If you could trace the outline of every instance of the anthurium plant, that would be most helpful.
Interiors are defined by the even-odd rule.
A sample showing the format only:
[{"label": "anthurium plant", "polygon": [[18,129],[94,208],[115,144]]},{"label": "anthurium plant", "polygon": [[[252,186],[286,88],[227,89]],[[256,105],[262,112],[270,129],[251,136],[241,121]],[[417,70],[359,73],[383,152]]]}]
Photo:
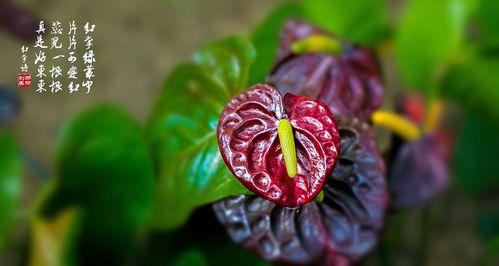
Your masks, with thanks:
[{"label": "anthurium plant", "polygon": [[[385,1],[308,0],[282,4],[246,35],[229,36],[205,45],[190,59],[179,64],[169,73],[145,124],[138,123],[122,108],[109,104],[92,107],[75,116],[63,126],[56,146],[55,171],[33,204],[29,214],[30,233],[27,264],[34,265],[263,265],[270,263],[289,265],[355,265],[378,256],[380,265],[392,265],[390,245],[399,245],[394,240],[405,212],[416,209],[421,212],[421,242],[418,246],[417,259],[424,263],[429,236],[430,208],[455,181],[461,192],[471,196],[499,189],[499,167],[494,161],[497,145],[499,111],[497,39],[499,8],[490,0],[408,0],[396,22],[391,20]],[[20,105],[10,94],[0,91],[0,134],[0,250],[6,246],[15,220],[20,191],[22,155],[10,126]],[[393,88],[388,84],[384,64],[386,60],[396,62],[397,78],[403,82],[405,88]],[[492,229],[487,250],[494,250],[499,234]],[[459,129],[449,127],[446,120],[449,116],[458,121]],[[468,25],[475,25],[479,38],[466,32]],[[480,222],[494,229],[494,222]],[[449,106],[462,106],[459,112]]]}]

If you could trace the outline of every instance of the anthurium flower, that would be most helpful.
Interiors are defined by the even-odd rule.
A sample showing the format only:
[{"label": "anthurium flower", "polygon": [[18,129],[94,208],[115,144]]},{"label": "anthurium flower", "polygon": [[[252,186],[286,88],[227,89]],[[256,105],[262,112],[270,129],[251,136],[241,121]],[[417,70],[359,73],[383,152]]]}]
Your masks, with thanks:
[{"label": "anthurium flower", "polygon": [[360,47],[339,39],[312,25],[298,20],[290,20],[285,24],[281,34],[280,46],[277,52],[277,61],[268,78],[268,82],[275,85],[281,93],[292,93],[316,98],[327,104],[332,112],[336,115],[344,115],[367,119],[372,112],[381,106],[384,88],[378,62],[373,52],[366,48]]},{"label": "anthurium flower", "polygon": [[425,135],[416,141],[408,142],[403,144],[398,151],[392,167],[389,180],[393,201],[393,207],[397,209],[407,207],[424,207],[440,194],[447,187],[449,178],[448,163],[449,156],[448,147],[449,136],[440,132]]},{"label": "anthurium flower", "polygon": [[249,196],[243,195],[230,198],[215,203],[213,207],[218,219],[226,228],[231,238],[260,257],[270,262],[287,264],[338,265],[349,265],[360,260],[372,251],[378,242],[379,233],[384,224],[387,207],[389,202],[388,191],[385,176],[385,164],[377,147],[375,133],[366,123],[354,118],[339,118],[338,122],[341,141],[341,151],[333,173],[328,176],[324,184],[323,190],[324,198],[320,201],[315,201],[296,208],[289,208],[272,202],[258,196]]},{"label": "anthurium flower", "polygon": [[[449,179],[449,160],[452,143],[452,138],[450,134],[438,128],[438,122],[441,115],[441,105],[437,102],[430,103],[429,108],[425,108],[425,102],[423,96],[413,93],[400,96],[397,100],[397,108],[399,113],[411,120],[424,130],[420,138],[410,141],[404,141],[397,138],[393,144],[394,159],[391,164],[389,178],[390,189],[392,197],[392,207],[395,209],[410,207],[425,207],[434,199],[443,192],[448,185]],[[429,110],[425,115],[424,111],[425,109]]]},{"label": "anthurium flower", "polygon": [[334,117],[326,105],[320,101],[303,96],[298,96],[291,94],[281,95],[277,89],[267,84],[258,84],[235,96],[225,107],[219,118],[217,133],[220,151],[225,162],[232,173],[243,185],[256,194],[277,204],[289,207],[295,207],[308,203],[313,200],[322,188],[325,179],[331,172],[337,160],[340,148],[340,138]]}]

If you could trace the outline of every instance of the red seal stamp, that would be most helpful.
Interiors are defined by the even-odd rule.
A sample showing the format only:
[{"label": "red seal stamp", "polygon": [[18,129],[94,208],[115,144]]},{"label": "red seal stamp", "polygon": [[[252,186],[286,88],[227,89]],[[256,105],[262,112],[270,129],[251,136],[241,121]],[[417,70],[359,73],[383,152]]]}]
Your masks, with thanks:
[{"label": "red seal stamp", "polygon": [[18,84],[18,88],[30,88],[31,84],[31,74],[29,73],[23,74],[19,73],[18,76],[17,82]]}]

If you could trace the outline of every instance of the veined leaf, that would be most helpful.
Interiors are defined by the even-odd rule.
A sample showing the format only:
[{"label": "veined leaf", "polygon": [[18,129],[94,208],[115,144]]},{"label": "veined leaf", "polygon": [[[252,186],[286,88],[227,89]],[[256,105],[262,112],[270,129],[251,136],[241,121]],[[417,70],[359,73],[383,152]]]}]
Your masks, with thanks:
[{"label": "veined leaf", "polygon": [[228,196],[248,192],[231,174],[223,161],[219,151],[216,133],[218,118],[225,104],[237,93],[245,89],[247,85],[249,67],[255,56],[254,49],[246,39],[241,37],[230,37],[208,45],[195,55],[192,61],[182,64],[173,70],[167,79],[158,101],[151,114],[147,130],[149,141],[155,157],[159,178],[151,225],[155,229],[172,229],[181,225],[185,222],[194,208]]}]

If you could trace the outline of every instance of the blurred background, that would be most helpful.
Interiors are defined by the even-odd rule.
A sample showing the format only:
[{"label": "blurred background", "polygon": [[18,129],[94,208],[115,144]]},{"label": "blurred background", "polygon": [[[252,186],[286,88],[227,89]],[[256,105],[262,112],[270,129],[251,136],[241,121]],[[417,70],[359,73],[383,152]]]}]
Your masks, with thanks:
[{"label": "blurred background", "polygon": [[[50,21],[54,20],[67,21],[74,20],[79,21],[82,28],[84,20],[96,24],[95,41],[96,62],[95,67],[95,88],[90,95],[71,95],[67,92],[55,95],[49,93],[39,94],[32,91],[21,91],[23,110],[14,126],[23,142],[23,147],[49,169],[53,166],[52,156],[54,141],[63,122],[89,105],[106,101],[118,103],[125,107],[138,119],[144,122],[164,81],[168,72],[178,63],[186,60],[205,43],[228,35],[248,32],[250,28],[265,16],[271,8],[284,1],[204,1],[190,0],[184,1],[128,1],[126,5],[118,1],[12,1],[15,5],[26,9],[35,16]],[[16,79],[21,63],[21,45],[26,44],[34,45],[34,41],[21,41],[4,29],[0,31],[2,64],[1,79],[4,86],[17,87]],[[31,72],[36,71],[32,63]],[[31,182],[38,182],[35,177]],[[34,128],[38,134],[33,135]]]},{"label": "blurred background", "polygon": [[[109,1],[15,0],[8,4],[24,10],[37,18],[47,21],[57,20],[64,21],[74,20],[81,23],[87,20],[97,26],[94,36],[96,59],[94,85],[90,94],[70,94],[66,91],[58,94],[44,93],[35,93],[33,89],[17,90],[16,78],[21,62],[21,48],[22,44],[33,45],[34,40],[22,40],[5,25],[0,26],[0,86],[12,88],[20,96],[21,108],[17,117],[9,126],[13,131],[23,155],[24,166],[19,211],[8,243],[0,252],[0,265],[21,265],[27,263],[30,235],[28,215],[37,196],[56,170],[55,143],[63,123],[92,104],[107,102],[118,104],[128,111],[140,124],[144,124],[166,77],[176,64],[187,60],[204,44],[232,34],[245,34],[266,17],[273,8],[290,1],[266,0],[179,0]],[[472,166],[461,168],[468,176],[476,174],[475,178],[456,180],[456,175],[452,174],[449,187],[426,210],[411,209],[395,214],[389,223],[399,220],[397,233],[389,236],[397,239],[397,245],[390,246],[392,265],[415,265],[415,258],[420,257],[421,228],[427,228],[432,239],[426,242],[425,265],[499,265],[497,258],[499,228],[499,202],[496,151],[491,149],[498,146],[497,116],[471,112],[474,108],[453,100],[448,102],[449,116],[445,126],[458,136],[466,133],[466,138],[481,139],[477,132],[488,132],[487,143],[466,143],[460,149],[462,156],[482,154],[483,160],[472,156]],[[376,50],[380,56],[387,92],[385,107],[394,107],[393,97],[397,91],[412,87],[401,76],[395,56],[394,42],[390,40],[394,33],[388,33]],[[143,256],[160,257],[163,249],[155,244],[171,236],[159,234],[141,244],[140,252]],[[386,20],[394,24],[398,23],[407,5],[407,1],[385,1],[387,8]],[[229,241],[223,229],[214,221],[203,225],[191,221],[193,227],[202,231],[211,224],[225,241]],[[495,73],[484,77],[478,77],[481,81],[491,79],[497,74],[496,79],[487,84],[499,85],[499,68],[497,63],[486,70]],[[462,120],[471,116],[486,120],[477,122],[474,128],[461,131]],[[480,31],[477,24],[469,24],[465,30],[470,37],[476,37]],[[494,44],[485,48],[490,58],[499,56],[499,47]],[[365,265],[378,265],[379,257],[374,256],[364,261]],[[150,265],[147,260],[138,259],[128,265]],[[498,9],[479,16],[499,17]],[[481,149],[475,152],[466,153],[466,149],[472,149],[478,145]],[[210,210],[202,209],[195,214],[201,217]],[[497,95],[498,86],[492,86],[491,95]],[[497,98],[491,97],[488,103],[498,105]],[[193,238],[200,232],[186,229]],[[419,45],[425,46],[428,39],[419,39]],[[469,53],[468,49],[463,45],[461,53]],[[432,39],[440,36],[428,36],[430,43],[434,43]],[[478,184],[481,178],[489,180],[483,184]],[[156,265],[171,265],[167,261]],[[0,0],[1,6],[8,1]],[[31,73],[36,72],[31,64]]]}]

